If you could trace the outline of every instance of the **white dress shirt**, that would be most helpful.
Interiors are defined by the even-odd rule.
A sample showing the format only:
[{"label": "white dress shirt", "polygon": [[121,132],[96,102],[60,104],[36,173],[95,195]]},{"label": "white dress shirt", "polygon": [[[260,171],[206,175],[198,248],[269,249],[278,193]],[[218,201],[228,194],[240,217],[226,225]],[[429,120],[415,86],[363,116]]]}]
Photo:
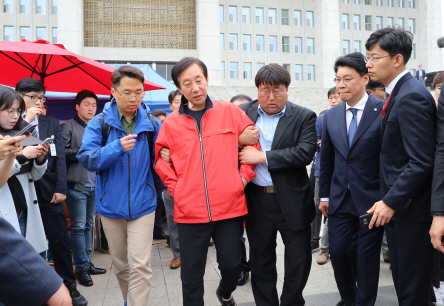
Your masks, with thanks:
[{"label": "white dress shirt", "polygon": [[402,72],[386,87],[386,92],[390,95],[397,83],[403,76],[409,72],[410,71],[406,70]]}]

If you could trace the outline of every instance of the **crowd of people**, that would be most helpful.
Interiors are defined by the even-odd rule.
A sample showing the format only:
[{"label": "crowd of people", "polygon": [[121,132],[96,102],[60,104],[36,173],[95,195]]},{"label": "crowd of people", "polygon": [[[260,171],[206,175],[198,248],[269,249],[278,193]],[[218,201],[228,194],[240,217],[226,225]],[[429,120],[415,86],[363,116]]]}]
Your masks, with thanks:
[{"label": "crowd of people", "polygon": [[[433,82],[434,98],[424,85],[425,72],[419,69],[415,79],[406,69],[412,50],[412,35],[401,28],[385,28],[372,33],[366,43],[367,57],[357,52],[339,57],[334,64],[335,86],[327,92],[330,108],[318,114],[288,101],[291,78],[287,70],[276,64],[265,65],[256,73],[255,82],[258,92],[256,100],[244,95],[234,96],[230,102],[209,99],[207,67],[200,59],[185,57],[170,71],[177,89],[169,94],[170,115],[161,110],[151,111],[143,101],[145,80],[142,72],[135,67],[123,66],[111,73],[112,98],[96,116],[98,99],[92,91],[84,90],[76,95],[76,116],[60,125],[58,120],[46,115],[45,87],[38,79],[21,79],[14,90],[0,85],[0,280],[0,305],[87,305],[87,301],[77,289],[76,281],[83,286],[93,286],[91,275],[104,274],[106,270],[94,266],[90,259],[91,232],[97,213],[109,251],[125,305],[147,306],[152,283],[151,252],[153,239],[167,239],[173,255],[170,269],[181,268],[183,305],[204,306],[204,278],[208,246],[214,242],[221,279],[215,294],[222,306],[236,306],[233,292],[250,278],[255,304],[261,306],[305,306],[303,294],[311,269],[313,251],[320,250],[316,263],[322,265],[331,260],[340,297],[337,306],[375,306],[378,289],[381,249],[384,261],[390,263],[399,306],[425,306],[436,302],[433,287],[440,288],[444,245],[441,241],[444,231],[444,73],[438,73]],[[277,293],[276,242],[278,231],[285,246],[285,276],[281,297]],[[47,251],[47,240],[52,254],[55,272],[39,253]],[[65,201],[72,221],[70,238],[63,209]],[[25,135],[15,136],[18,130],[35,124]],[[161,227],[164,208],[169,236]],[[244,231],[251,247],[247,256]],[[311,164],[310,177],[306,167]]]}]

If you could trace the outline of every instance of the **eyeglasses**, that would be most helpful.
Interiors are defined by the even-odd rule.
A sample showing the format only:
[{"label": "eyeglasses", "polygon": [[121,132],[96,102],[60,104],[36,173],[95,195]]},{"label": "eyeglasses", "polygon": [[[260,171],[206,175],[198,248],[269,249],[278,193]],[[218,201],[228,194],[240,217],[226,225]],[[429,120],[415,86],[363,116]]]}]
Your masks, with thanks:
[{"label": "eyeglasses", "polygon": [[[343,78],[344,84],[350,84],[350,82],[354,79],[356,78],[350,78],[348,77],[344,79]],[[334,78],[333,80],[336,84],[340,84],[342,80],[343,79],[338,78]]]},{"label": "eyeglasses", "polygon": [[131,93],[125,94],[121,94],[115,87],[116,92],[120,94],[125,101],[131,101],[131,100],[134,96],[137,102],[138,101],[142,100],[143,97],[145,93],[144,91],[133,94]]},{"label": "eyeglasses", "polygon": [[[283,90],[281,89],[275,89],[272,91],[274,96],[277,97],[281,96],[283,92]],[[264,97],[268,97],[270,95],[270,91],[268,90],[260,90],[259,93]]]},{"label": "eyeglasses", "polygon": [[39,100],[41,100],[42,103],[46,102],[47,98],[43,97],[34,96],[28,95],[23,95],[29,97],[30,97],[32,102],[34,102],[34,103],[38,101]]},{"label": "eyeglasses", "polygon": [[8,110],[2,110],[6,112],[7,112],[8,116],[10,117],[14,117],[15,113],[18,117],[19,116],[22,114],[22,110],[21,109],[17,110],[10,109]]},{"label": "eyeglasses", "polygon": [[380,59],[391,56],[389,55],[381,57],[379,57],[373,56],[375,57],[365,57],[364,59],[366,63],[370,62],[374,63],[373,64],[378,62]]}]

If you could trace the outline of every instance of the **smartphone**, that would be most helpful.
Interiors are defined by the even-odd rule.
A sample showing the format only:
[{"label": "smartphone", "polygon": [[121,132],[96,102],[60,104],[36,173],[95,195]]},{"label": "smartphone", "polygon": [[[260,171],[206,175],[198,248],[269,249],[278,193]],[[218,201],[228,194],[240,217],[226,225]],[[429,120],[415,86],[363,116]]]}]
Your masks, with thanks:
[{"label": "smartphone", "polygon": [[53,136],[47,138],[41,143],[39,144],[42,146],[46,144],[52,144],[54,140],[54,135],[51,135]]},{"label": "smartphone", "polygon": [[33,122],[31,123],[26,126],[20,131],[15,135],[13,136],[19,136],[27,133],[32,131],[37,125],[38,127],[38,123]]},{"label": "smartphone", "polygon": [[359,223],[362,228],[366,229],[366,228],[368,229],[370,222],[373,216],[373,213],[369,213],[371,214],[366,214],[359,217]]}]

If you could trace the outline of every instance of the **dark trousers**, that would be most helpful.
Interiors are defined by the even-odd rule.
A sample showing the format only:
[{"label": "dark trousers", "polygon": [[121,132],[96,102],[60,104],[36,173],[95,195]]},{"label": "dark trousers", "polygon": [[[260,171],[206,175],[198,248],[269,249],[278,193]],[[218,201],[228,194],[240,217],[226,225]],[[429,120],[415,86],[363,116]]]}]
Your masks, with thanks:
[{"label": "dark trousers", "polygon": [[252,288],[255,300],[257,306],[279,306],[279,301],[276,286],[277,280],[276,257],[276,246],[277,232],[280,231],[285,248],[285,274],[280,306],[304,306],[305,302],[302,293],[308,279],[312,261],[310,240],[311,230],[309,226],[301,231],[292,231],[287,224],[275,193],[265,193],[247,185],[246,195],[249,213],[246,217],[246,225],[250,248],[250,263]]},{"label": "dark trousers", "polygon": [[164,209],[164,204],[162,196],[162,189],[157,189],[156,187],[157,201],[157,205],[155,213],[154,229],[154,233],[158,233],[159,234],[164,232],[162,226],[163,213]]},{"label": "dark trousers", "polygon": [[76,281],[76,277],[73,270],[72,258],[70,250],[70,245],[68,236],[67,223],[64,214],[63,205],[62,203],[54,204],[43,201],[39,198],[39,206],[45,232],[49,243],[49,247],[52,253],[55,270],[63,280],[65,285],[68,285]]},{"label": "dark trousers", "polygon": [[336,281],[342,301],[348,304],[354,304],[357,306],[374,306],[377,296],[380,265],[380,253],[384,227],[375,227],[372,229],[364,229],[359,226],[359,214],[355,207],[348,189],[344,199],[333,215],[328,215],[329,223],[329,246],[330,256]]},{"label": "dark trousers", "polygon": [[207,259],[208,245],[211,237],[214,241],[217,253],[217,260],[219,269],[222,277],[220,281],[219,288],[222,298],[229,299],[232,293],[237,288],[237,283],[240,273],[239,267],[241,258],[241,245],[239,241],[239,234],[240,230],[243,225],[243,217],[229,219],[207,223],[191,224],[178,223],[179,237],[179,243],[181,247],[181,275],[184,306],[203,306],[204,285],[203,278]]},{"label": "dark trousers", "polygon": [[432,268],[432,258],[433,248],[430,240],[429,231],[432,224],[428,222],[418,223],[390,221],[386,226],[386,232],[391,261],[392,275],[400,306],[416,306],[429,305],[430,295]]}]

